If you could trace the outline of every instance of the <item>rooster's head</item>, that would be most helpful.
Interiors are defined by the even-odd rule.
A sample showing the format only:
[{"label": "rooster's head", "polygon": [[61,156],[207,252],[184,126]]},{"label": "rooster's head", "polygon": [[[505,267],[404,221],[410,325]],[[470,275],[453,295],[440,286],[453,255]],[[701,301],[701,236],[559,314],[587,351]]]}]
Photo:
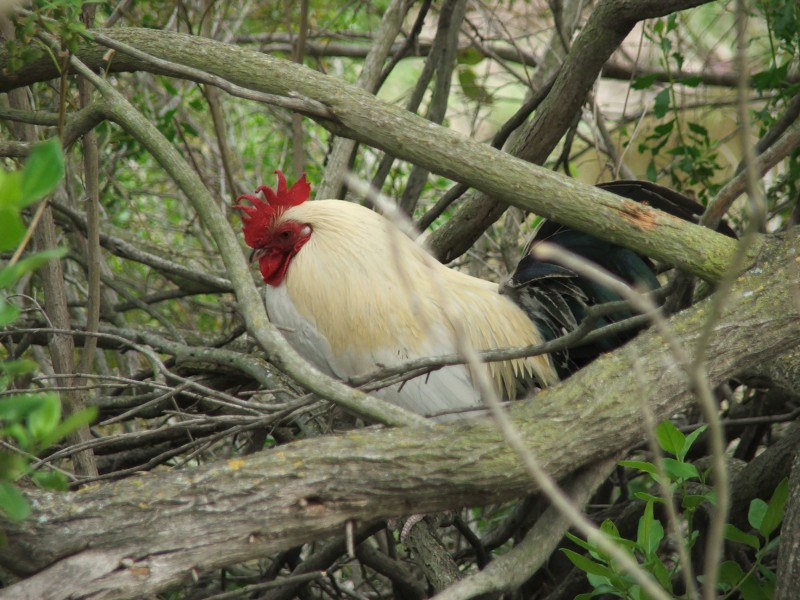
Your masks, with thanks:
[{"label": "rooster's head", "polygon": [[[290,221],[281,221],[280,216],[286,209],[300,204],[308,199],[311,188],[304,173],[289,189],[284,175],[280,170],[276,170],[278,181],[277,191],[265,185],[256,188],[256,193],[262,192],[264,200],[253,194],[243,195],[236,199],[239,204],[232,207],[241,212],[245,242],[252,249],[251,260],[258,259],[261,272],[265,282],[271,285],[279,286],[285,275],[290,260],[310,238],[311,230],[309,225]],[[246,199],[251,205],[240,204]]]}]

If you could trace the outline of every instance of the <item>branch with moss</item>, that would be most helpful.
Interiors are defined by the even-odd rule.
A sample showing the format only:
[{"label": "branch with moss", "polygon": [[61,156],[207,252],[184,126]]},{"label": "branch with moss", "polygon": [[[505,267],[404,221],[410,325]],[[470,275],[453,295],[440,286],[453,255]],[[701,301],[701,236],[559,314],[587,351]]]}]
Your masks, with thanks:
[{"label": "branch with moss", "polygon": [[[335,115],[336,121],[315,117],[324,126],[338,134],[348,136],[455,180],[463,182],[492,197],[578,229],[592,232],[599,238],[626,246],[710,280],[718,279],[730,262],[736,242],[714,232],[541,168],[461,135],[378,99],[365,91],[293,63],[208,39],[161,31],[130,28],[104,32],[108,36],[164,60],[207,71],[243,87],[290,98],[307,98],[323,104]],[[164,68],[118,52],[113,63],[117,69],[165,72]],[[103,46],[87,46],[76,55],[94,69],[105,67]],[[53,75],[48,63],[36,63],[18,80],[30,82],[31,73],[44,80]],[[0,52],[0,68],[5,62]]]},{"label": "branch with moss", "polygon": [[[502,501],[527,494],[536,488],[492,421],[476,419],[422,431],[415,427],[384,431],[361,431],[298,442],[242,459],[233,459],[190,470],[161,472],[64,495],[31,492],[34,518],[18,524],[3,523],[10,544],[0,550],[0,566],[28,578],[11,589],[23,596],[66,598],[72,593],[96,593],[98,598],[132,598],[156,592],[190,578],[193,569],[214,568],[258,557],[324,537],[343,528],[349,521],[364,522],[415,512],[428,512]],[[564,478],[575,469],[639,442],[644,424],[639,397],[644,390],[655,419],[661,420],[693,404],[685,373],[677,367],[665,341],[654,332],[646,332],[623,351],[605,355],[561,385],[539,394],[533,402],[518,402],[510,411],[529,448],[553,477]],[[797,257],[790,244],[776,238],[754,268],[736,281],[729,304],[714,330],[709,347],[708,378],[715,386],[741,371],[790,351],[800,345],[800,315],[791,298],[799,282],[791,264]],[[703,332],[710,300],[671,318],[670,326],[689,348]],[[632,356],[648,356],[637,382],[630,377]],[[80,590],[70,588],[68,582],[80,582]]]}]

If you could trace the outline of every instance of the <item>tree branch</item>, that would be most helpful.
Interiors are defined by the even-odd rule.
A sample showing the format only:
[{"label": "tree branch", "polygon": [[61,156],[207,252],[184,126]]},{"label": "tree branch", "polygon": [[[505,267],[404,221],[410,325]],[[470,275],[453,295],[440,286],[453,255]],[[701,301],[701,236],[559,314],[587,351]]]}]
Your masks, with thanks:
[{"label": "tree branch", "polygon": [[[591,232],[602,239],[628,247],[710,280],[715,280],[725,271],[733,254],[736,242],[719,234],[525,162],[379,100],[367,92],[292,63],[204,38],[147,29],[116,29],[105,35],[142,49],[152,55],[197,69],[201,68],[242,86],[282,96],[310,98],[327,106],[336,115],[336,122],[317,117],[320,123],[336,133],[347,135],[450,178],[469,184],[490,196],[578,229]],[[77,54],[96,68],[105,65],[98,47],[87,47]],[[137,59],[129,59],[128,67],[162,72],[159,68]],[[684,251],[688,247],[695,249],[691,253]]]},{"label": "tree branch", "polygon": [[[393,516],[502,501],[529,493],[535,487],[491,421],[476,419],[423,430],[410,428],[387,431],[361,431],[298,442],[240,459],[232,459],[191,470],[160,472],[68,494],[29,493],[33,508],[32,518],[22,523],[1,523],[9,543],[0,549],[0,566],[22,575],[37,574],[8,589],[17,597],[65,599],[73,593],[120,600],[151,594],[189,578],[193,569],[214,568],[259,557],[340,531],[349,520],[367,522]],[[561,479],[581,466],[610,455],[639,441],[644,424],[639,397],[643,389],[655,419],[661,420],[693,404],[685,373],[677,367],[663,339],[653,331],[641,335],[624,351],[605,355],[563,384],[538,395],[533,402],[518,402],[510,412],[532,451],[552,476]],[[738,279],[709,345],[708,376],[717,385],[741,370],[788,352],[800,344],[800,313],[791,298],[799,282],[791,264],[796,258],[795,240],[774,239],[754,268]],[[692,347],[704,326],[709,300],[671,318],[671,326],[687,347]],[[630,356],[648,356],[639,381],[630,377]]]}]

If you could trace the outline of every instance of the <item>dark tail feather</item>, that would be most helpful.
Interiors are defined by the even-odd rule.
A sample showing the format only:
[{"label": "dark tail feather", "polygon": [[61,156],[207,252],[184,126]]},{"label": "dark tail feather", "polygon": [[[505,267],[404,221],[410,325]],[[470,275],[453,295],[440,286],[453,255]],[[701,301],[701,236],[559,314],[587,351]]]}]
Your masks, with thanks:
[{"label": "dark tail feather", "polygon": [[[598,239],[593,236],[550,221],[545,221],[534,233],[516,270],[501,288],[501,292],[510,296],[538,326],[546,340],[551,340],[573,331],[586,316],[588,307],[622,299],[616,293],[563,267],[534,258],[530,251],[538,242],[545,241],[556,244],[595,263],[641,290],[653,290],[659,287],[653,262],[633,251]],[[704,208],[692,199],[667,188],[647,182],[631,181],[617,181],[597,186],[618,195],[643,203],[688,221],[696,223]],[[592,361],[600,354],[617,348],[636,335],[637,329],[608,337],[591,344],[556,353],[553,358],[560,376],[565,377]],[[620,310],[598,320],[596,328],[633,316],[628,310]],[[725,223],[717,229],[723,234],[735,237],[734,233]]]}]

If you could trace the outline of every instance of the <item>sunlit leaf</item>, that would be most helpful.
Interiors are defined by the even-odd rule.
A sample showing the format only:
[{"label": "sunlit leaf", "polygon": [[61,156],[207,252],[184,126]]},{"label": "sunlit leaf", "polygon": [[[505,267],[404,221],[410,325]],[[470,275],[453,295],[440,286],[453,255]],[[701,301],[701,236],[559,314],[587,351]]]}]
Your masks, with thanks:
[{"label": "sunlit leaf", "polygon": [[64,159],[59,139],[54,138],[34,147],[29,156],[22,171],[22,196],[18,207],[22,208],[37,201],[54,190],[64,175]]}]

